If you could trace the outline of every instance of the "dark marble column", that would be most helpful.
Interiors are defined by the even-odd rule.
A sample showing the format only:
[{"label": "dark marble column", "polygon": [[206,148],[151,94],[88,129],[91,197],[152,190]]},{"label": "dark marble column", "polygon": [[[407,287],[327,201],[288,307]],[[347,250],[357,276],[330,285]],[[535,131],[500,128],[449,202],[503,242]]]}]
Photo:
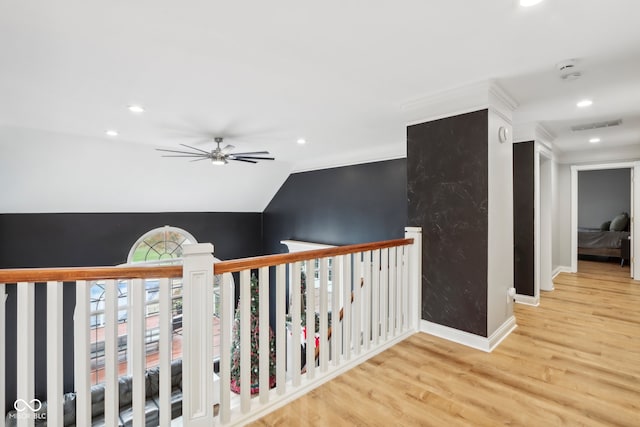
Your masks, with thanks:
[{"label": "dark marble column", "polygon": [[534,141],[517,143],[513,145],[513,168],[514,226],[514,282],[517,294],[535,297],[534,245],[534,160]]},{"label": "dark marble column", "polygon": [[449,327],[487,337],[487,318],[488,202],[488,109],[473,112],[407,127],[408,225],[423,228],[423,256],[422,319]]}]

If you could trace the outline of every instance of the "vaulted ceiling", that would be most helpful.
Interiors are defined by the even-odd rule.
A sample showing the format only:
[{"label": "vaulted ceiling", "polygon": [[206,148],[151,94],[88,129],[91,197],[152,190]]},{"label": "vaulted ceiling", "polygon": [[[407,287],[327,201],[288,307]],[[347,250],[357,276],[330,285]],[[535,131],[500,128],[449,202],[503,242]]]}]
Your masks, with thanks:
[{"label": "vaulted ceiling", "polygon": [[[13,184],[3,192],[0,212],[119,211],[261,211],[291,171],[404,156],[406,122],[401,106],[430,94],[494,78],[520,103],[513,124],[542,123],[556,138],[558,153],[640,146],[640,34],[638,23],[640,3],[634,0],[549,0],[530,8],[521,8],[516,0],[381,1],[269,2],[170,1],[162,0],[91,2],[73,0],[46,2],[28,1],[0,3],[0,179]],[[210,151],[215,136],[222,136],[239,151],[269,150],[278,160],[254,165],[235,163],[218,169],[207,162],[190,163],[185,159],[162,158],[154,148],[187,144]],[[624,125],[602,131],[600,145],[588,144],[587,135],[570,131],[570,126],[622,117]],[[561,80],[555,64],[574,57],[583,76],[574,82]],[[591,98],[594,105],[586,110],[576,108],[577,100]],[[126,109],[131,103],[145,106],[145,114],[133,114]],[[109,128],[119,131],[117,138],[104,135]]]}]

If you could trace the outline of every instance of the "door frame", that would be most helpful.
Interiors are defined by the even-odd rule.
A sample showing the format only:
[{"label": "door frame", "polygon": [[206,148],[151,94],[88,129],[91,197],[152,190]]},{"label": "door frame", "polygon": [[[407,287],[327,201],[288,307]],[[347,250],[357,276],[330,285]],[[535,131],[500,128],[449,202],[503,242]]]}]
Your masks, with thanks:
[{"label": "door frame", "polygon": [[631,192],[630,215],[630,233],[632,242],[631,249],[631,276],[636,280],[640,280],[640,269],[638,265],[638,261],[634,255],[640,248],[640,242],[638,241],[634,218],[635,212],[640,212],[640,185],[637,185],[640,174],[640,161],[631,161],[627,162],[603,163],[598,164],[576,165],[571,165],[571,272],[577,273],[577,241],[578,211],[578,171],[615,169],[631,169]]},{"label": "door frame", "polygon": [[[539,302],[540,294],[540,290],[551,291],[554,289],[552,278],[552,238],[551,221],[545,222],[545,230],[541,220],[541,214],[543,205],[542,201],[543,197],[549,202],[547,209],[551,209],[553,203],[552,194],[554,183],[552,168],[549,168],[549,174],[544,181],[542,175],[541,165],[543,156],[552,166],[554,159],[552,151],[542,143],[536,140],[535,145],[534,180],[534,269],[535,274],[534,283],[534,293],[535,299]],[[542,255],[546,252],[550,260],[546,274],[542,273]],[[542,188],[542,182],[546,183],[546,188]],[[544,241],[545,247],[542,246]]]}]

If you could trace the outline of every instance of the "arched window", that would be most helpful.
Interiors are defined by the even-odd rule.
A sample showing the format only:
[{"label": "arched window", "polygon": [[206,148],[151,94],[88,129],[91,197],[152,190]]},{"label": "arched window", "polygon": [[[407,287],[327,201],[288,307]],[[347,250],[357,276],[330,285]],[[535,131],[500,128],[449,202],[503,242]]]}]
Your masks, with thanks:
[{"label": "arched window", "polygon": [[135,242],[130,251],[127,260],[127,264],[140,263],[173,263],[182,259],[183,245],[188,244],[194,244],[198,242],[191,234],[184,230],[176,227],[166,226],[154,229],[146,233]]},{"label": "arched window", "polygon": [[[183,245],[197,243],[196,239],[184,229],[168,226],[150,230],[139,238],[130,249],[126,264],[163,264],[182,263]],[[90,308],[92,380],[93,384],[102,382],[104,377],[104,339],[105,281],[95,281],[91,287],[91,303]],[[159,279],[148,279],[144,281],[145,291],[145,316],[147,325],[145,343],[148,358],[147,368],[157,365],[157,359],[159,332]],[[120,279],[117,283],[118,291],[118,338],[117,343],[120,372],[126,372],[128,340],[128,295],[131,282]],[[179,358],[182,354],[182,278],[170,279],[171,287],[172,311],[172,358]]]}]

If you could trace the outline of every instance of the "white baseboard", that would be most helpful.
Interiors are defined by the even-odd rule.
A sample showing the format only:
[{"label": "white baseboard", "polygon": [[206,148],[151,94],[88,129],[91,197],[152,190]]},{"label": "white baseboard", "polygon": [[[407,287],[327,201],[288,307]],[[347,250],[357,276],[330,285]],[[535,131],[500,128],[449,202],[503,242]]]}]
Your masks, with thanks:
[{"label": "white baseboard", "polygon": [[516,294],[514,298],[515,302],[521,304],[533,306],[537,307],[538,305],[539,307],[540,300],[539,302],[539,297],[535,297],[527,295]]},{"label": "white baseboard", "polygon": [[517,327],[515,317],[511,316],[489,337],[484,337],[431,322],[425,320],[421,320],[420,331],[432,335],[486,352],[490,352]]},{"label": "white baseboard", "polygon": [[558,274],[563,273],[570,273],[572,272],[572,268],[569,266],[557,266],[552,272],[552,280],[555,279]]}]

